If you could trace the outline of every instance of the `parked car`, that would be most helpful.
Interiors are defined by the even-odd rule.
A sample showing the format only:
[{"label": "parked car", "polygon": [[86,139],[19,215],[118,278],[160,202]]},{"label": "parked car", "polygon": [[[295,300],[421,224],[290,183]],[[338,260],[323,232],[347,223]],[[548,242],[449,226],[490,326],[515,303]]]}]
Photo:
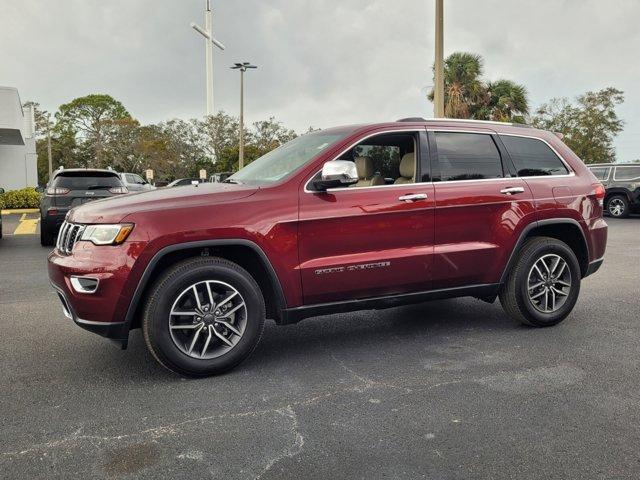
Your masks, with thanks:
[{"label": "parked car", "polygon": [[66,215],[72,208],[95,200],[102,199],[117,195],[128,193],[117,172],[111,170],[91,169],[66,169],[55,171],[46,189],[38,188],[43,193],[40,205],[41,222],[40,229],[41,246],[52,246]]},{"label": "parked car", "polygon": [[518,322],[538,327],[554,326],[568,316],[577,302],[581,281],[602,265],[608,230],[602,217],[605,189],[577,156],[553,133],[514,125],[489,122],[414,119],[390,123],[340,127],[306,134],[259,158],[223,182],[160,190],[83,205],[70,211],[48,264],[50,281],[60,297],[65,315],[83,328],[112,339],[125,348],[130,330],[141,326],[148,349],[163,366],[182,375],[201,376],[221,373],[239,364],[253,351],[261,337],[266,317],[283,326],[313,316],[364,309],[378,309],[442,298],[470,296],[492,303],[498,298],[508,314]]},{"label": "parked car", "polygon": [[167,188],[181,186],[191,185],[195,183],[203,183],[206,181],[205,180],[197,178],[184,178],[180,179],[177,179],[171,182],[166,186]]},{"label": "parked car", "polygon": [[223,182],[229,177],[234,174],[232,173],[234,172],[220,172],[214,174],[210,176],[209,181],[212,182]]},{"label": "parked car", "polygon": [[[2,216],[0,213],[0,240],[2,237]],[[1,195],[5,193],[5,190],[2,188],[0,188],[0,195]]]},{"label": "parked car", "polygon": [[119,175],[125,187],[131,192],[137,192],[155,189],[155,187],[148,182],[139,175],[134,173],[128,173],[120,173]]},{"label": "parked car", "polygon": [[605,212],[613,217],[620,218],[624,218],[628,217],[630,213],[640,213],[640,165],[628,165],[608,163],[594,164],[588,166],[592,173],[602,182],[606,189],[605,206]]}]

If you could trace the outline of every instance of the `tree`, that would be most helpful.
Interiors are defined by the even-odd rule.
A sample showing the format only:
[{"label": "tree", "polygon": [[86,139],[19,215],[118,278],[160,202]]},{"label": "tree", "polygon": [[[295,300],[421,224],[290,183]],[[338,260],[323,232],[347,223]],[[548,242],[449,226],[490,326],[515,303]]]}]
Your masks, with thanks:
[{"label": "tree", "polygon": [[202,121],[196,121],[197,128],[202,131],[206,138],[206,145],[207,151],[211,159],[218,161],[223,152],[238,144],[239,134],[239,122],[238,118],[228,115],[223,110],[214,115],[208,116]]},{"label": "tree", "polygon": [[[482,79],[484,71],[484,61],[480,55],[464,52],[455,52],[446,58],[444,62],[444,78],[445,90],[444,94],[445,108],[445,116],[449,118],[456,118],[503,121],[524,123],[524,117],[529,110],[526,88],[510,80],[500,80],[493,82],[487,82]],[[434,94],[433,89],[429,94],[428,98],[433,102]]]},{"label": "tree", "polygon": [[610,87],[594,92],[590,91],[577,97],[575,103],[571,103],[567,98],[555,98],[540,107],[533,118],[533,123],[536,127],[562,133],[566,144],[586,163],[613,162],[616,156],[613,142],[617,134],[623,130],[624,123],[617,115],[615,108],[624,101],[624,93],[616,88]]},{"label": "tree", "polygon": [[502,79],[494,82],[487,83],[488,102],[487,103],[488,119],[495,121],[525,123],[525,117],[529,112],[527,91],[525,87],[510,80],[506,80]]},{"label": "tree", "polygon": [[[260,156],[297,137],[296,131],[284,127],[281,122],[276,121],[274,117],[270,117],[268,120],[253,122],[253,130],[248,132],[248,144],[255,146]],[[256,159],[252,158],[250,161]]]},{"label": "tree", "polygon": [[[101,94],[93,94],[77,98],[66,104],[61,105],[56,115],[57,125],[59,130],[78,137],[81,143],[85,144],[85,155],[90,154],[98,165],[103,164],[104,145],[116,121],[131,118],[130,114],[122,104],[109,95]],[[85,158],[85,162],[93,164],[92,159]]]}]

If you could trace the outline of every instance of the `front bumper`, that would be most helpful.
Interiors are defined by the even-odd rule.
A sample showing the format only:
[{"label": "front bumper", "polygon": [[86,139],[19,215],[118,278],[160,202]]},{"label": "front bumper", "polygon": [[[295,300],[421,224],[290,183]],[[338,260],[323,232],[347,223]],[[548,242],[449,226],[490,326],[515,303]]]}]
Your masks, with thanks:
[{"label": "front bumper", "polygon": [[[71,255],[65,255],[55,250],[50,253],[48,259],[48,270],[50,282],[61,300],[65,315],[70,318],[79,326],[84,329],[116,341],[125,349],[130,326],[124,319],[131,300],[132,289],[127,287],[131,277],[131,270],[141,246],[138,242],[129,242],[116,246],[96,246],[89,242],[82,241],[76,243]],[[88,277],[98,280],[97,290],[90,293],[79,292],[72,284],[72,277]]]},{"label": "front bumper", "polygon": [[73,320],[75,324],[86,330],[110,339],[117,343],[122,349],[126,349],[128,341],[128,337],[129,329],[125,322],[101,322],[82,319],[76,314],[63,289],[52,283],[51,284],[59,298],[62,304],[63,315],[68,318]]}]

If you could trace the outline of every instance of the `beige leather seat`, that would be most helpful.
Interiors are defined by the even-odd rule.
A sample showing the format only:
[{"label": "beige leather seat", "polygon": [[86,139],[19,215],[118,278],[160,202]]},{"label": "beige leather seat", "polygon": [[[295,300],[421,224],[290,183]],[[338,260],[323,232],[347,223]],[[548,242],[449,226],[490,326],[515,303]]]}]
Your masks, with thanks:
[{"label": "beige leather seat", "polygon": [[395,180],[394,184],[406,184],[415,182],[415,167],[416,163],[415,158],[415,153],[411,152],[413,153],[408,153],[403,156],[399,165],[400,177]]},{"label": "beige leather seat", "polygon": [[356,184],[350,185],[353,187],[362,187],[384,185],[385,183],[384,178],[379,174],[374,173],[374,168],[372,160],[368,157],[361,156],[355,158],[355,162],[359,180]]}]

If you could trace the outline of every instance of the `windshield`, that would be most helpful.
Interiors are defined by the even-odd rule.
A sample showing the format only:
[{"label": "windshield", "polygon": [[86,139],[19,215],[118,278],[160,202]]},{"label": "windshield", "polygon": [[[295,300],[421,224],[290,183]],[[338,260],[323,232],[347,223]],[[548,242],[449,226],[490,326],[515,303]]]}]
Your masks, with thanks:
[{"label": "windshield", "polygon": [[117,174],[109,172],[87,172],[82,171],[78,172],[66,172],[58,174],[52,182],[53,187],[67,188],[73,190],[107,189],[123,185]]},{"label": "windshield", "polygon": [[229,178],[224,182],[260,185],[265,185],[277,182],[295,171],[336,142],[346,137],[351,131],[340,130],[342,131],[321,132],[305,134],[277,148],[257,159]]}]

